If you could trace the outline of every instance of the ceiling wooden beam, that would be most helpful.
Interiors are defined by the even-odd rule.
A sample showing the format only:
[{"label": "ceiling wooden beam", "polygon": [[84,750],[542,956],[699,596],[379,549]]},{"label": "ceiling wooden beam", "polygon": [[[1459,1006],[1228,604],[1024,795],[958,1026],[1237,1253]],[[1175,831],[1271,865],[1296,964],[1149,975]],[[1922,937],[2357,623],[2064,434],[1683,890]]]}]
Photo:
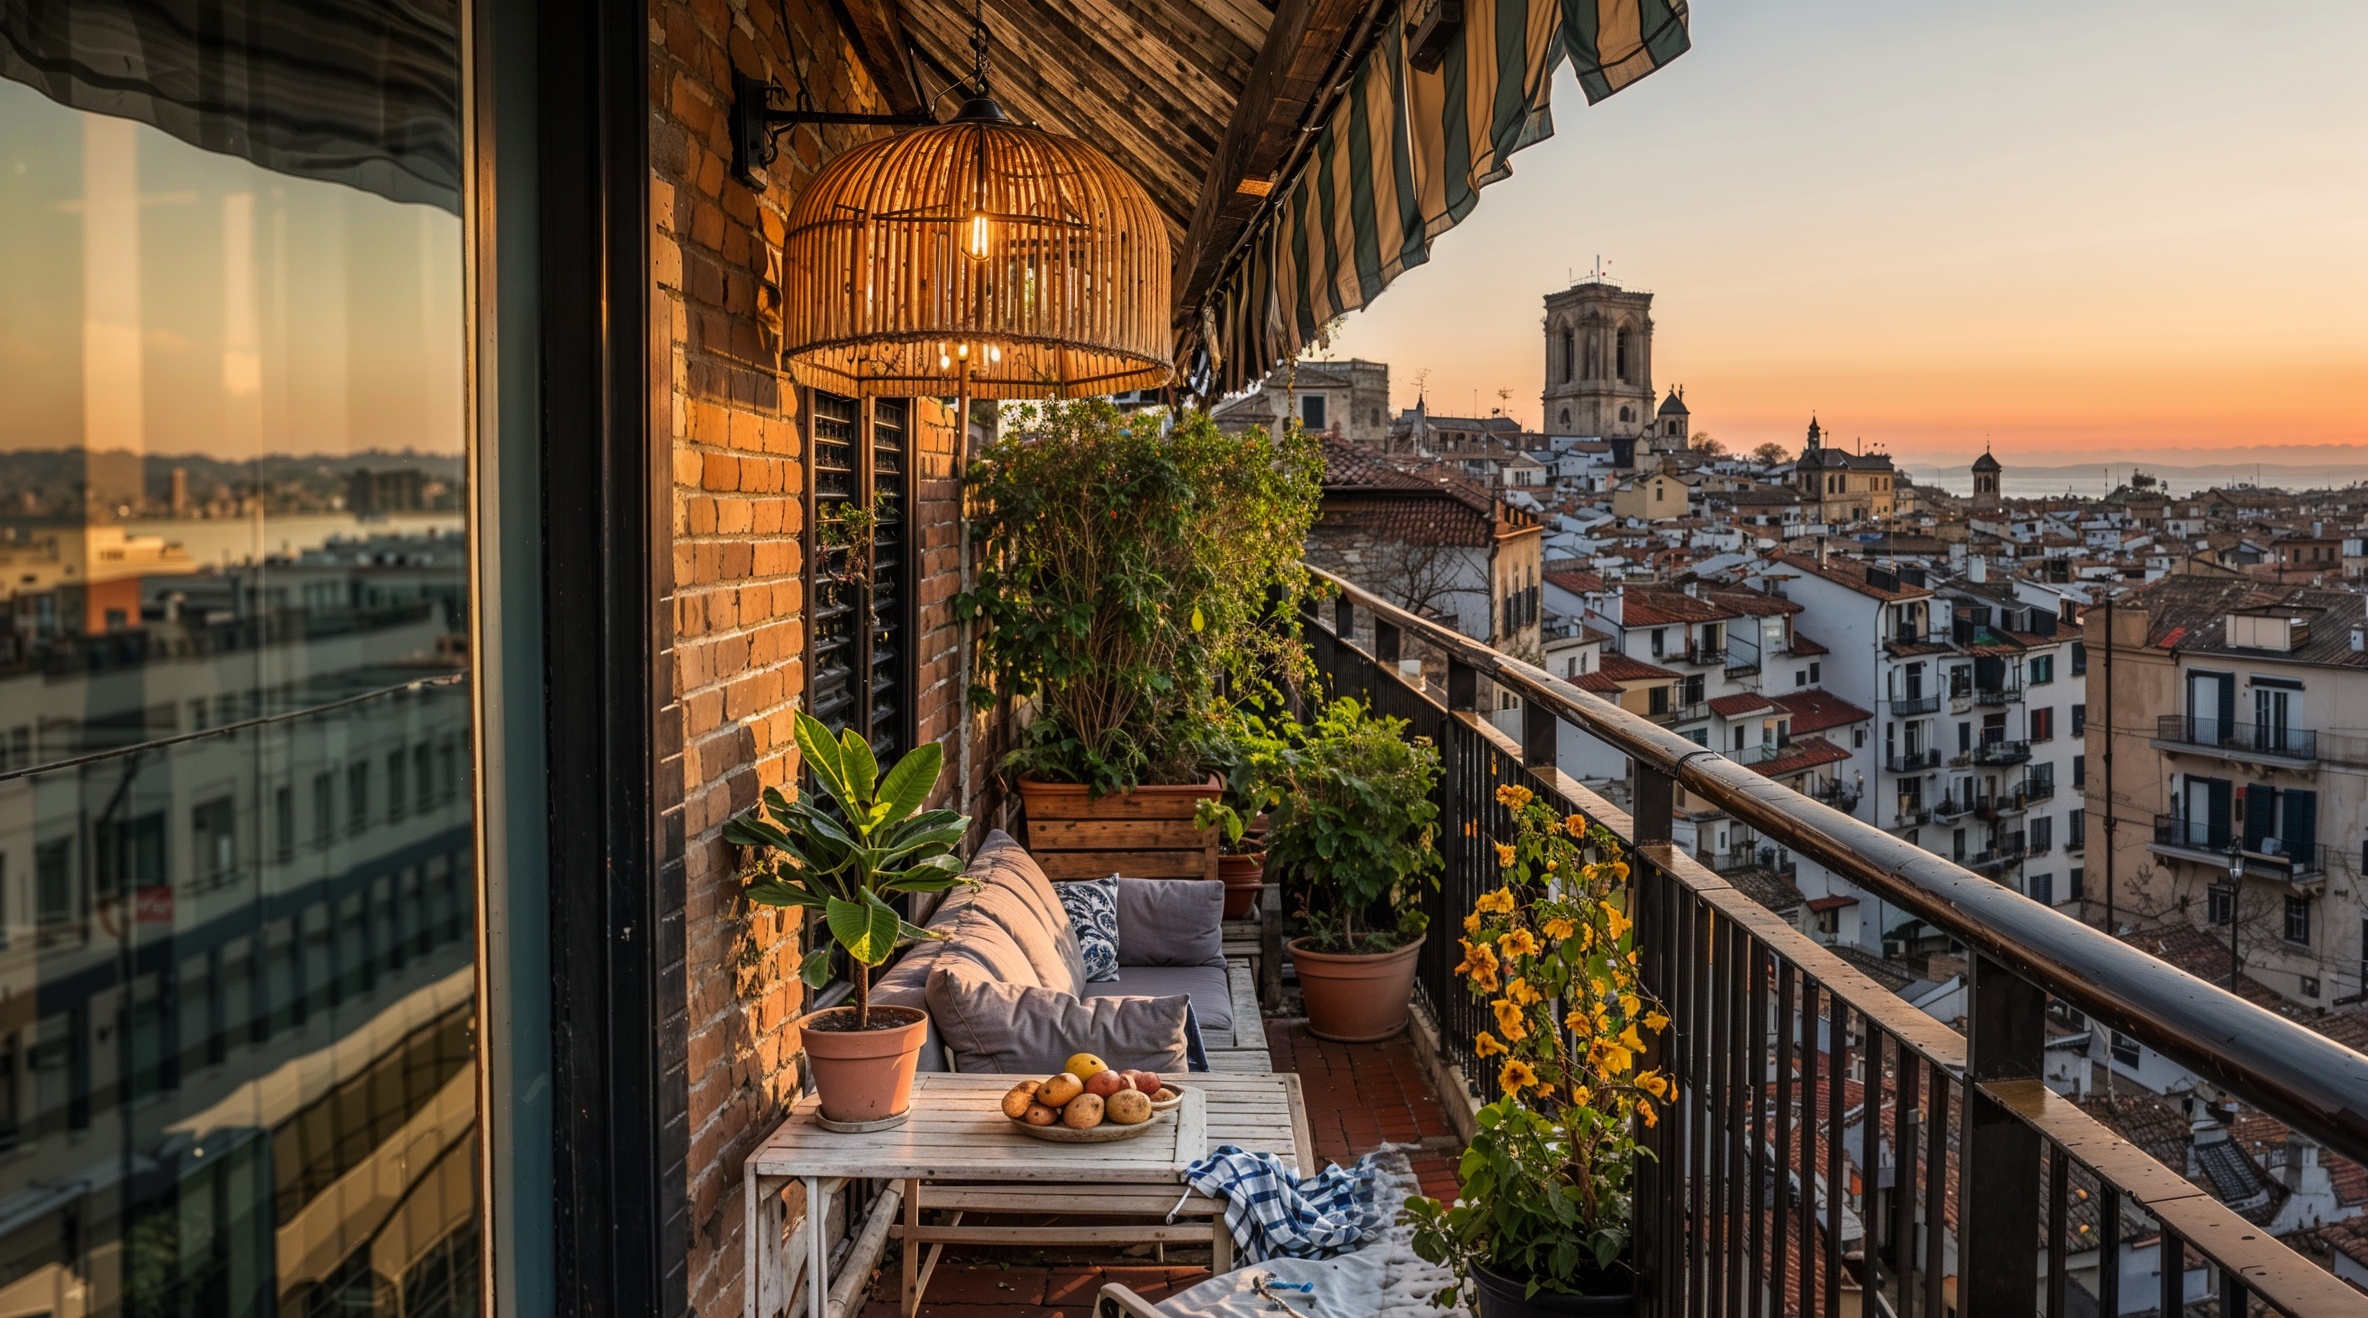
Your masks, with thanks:
[{"label": "ceiling wooden beam", "polygon": [[1325,98],[1327,75],[1353,29],[1371,6],[1370,0],[1279,0],[1258,56],[1205,178],[1183,242],[1176,253],[1174,315],[1179,329],[1209,291],[1221,266],[1265,201],[1263,187],[1288,157],[1310,110]]},{"label": "ceiling wooden beam", "polygon": [[834,9],[844,24],[857,57],[888,104],[889,111],[898,114],[919,114],[929,112],[915,77],[896,0],[833,0]]}]

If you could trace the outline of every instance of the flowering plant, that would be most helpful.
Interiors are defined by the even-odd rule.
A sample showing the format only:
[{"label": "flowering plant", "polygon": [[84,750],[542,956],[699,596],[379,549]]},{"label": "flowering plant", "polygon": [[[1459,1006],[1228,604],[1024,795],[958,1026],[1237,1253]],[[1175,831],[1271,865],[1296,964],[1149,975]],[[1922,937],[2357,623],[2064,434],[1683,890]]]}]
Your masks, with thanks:
[{"label": "flowering plant", "polygon": [[1674,1087],[1666,1076],[1639,1063],[1669,1019],[1640,984],[1626,882],[1630,873],[1612,833],[1576,814],[1561,816],[1526,787],[1507,785],[1496,796],[1515,815],[1515,840],[1495,847],[1504,885],[1481,896],[1464,922],[1459,977],[1489,1004],[1497,1028],[1477,1035],[1476,1053],[1499,1062],[1500,1098],[1481,1109],[1459,1168],[1461,1194],[1453,1207],[1416,1195],[1405,1205],[1419,1255],[1452,1268],[1459,1279],[1435,1298],[1443,1308],[1468,1299],[1474,1266],[1527,1283],[1528,1291],[1582,1293],[1597,1289],[1629,1246],[1632,1213],[1631,1182],[1642,1130],[1653,1126]]}]

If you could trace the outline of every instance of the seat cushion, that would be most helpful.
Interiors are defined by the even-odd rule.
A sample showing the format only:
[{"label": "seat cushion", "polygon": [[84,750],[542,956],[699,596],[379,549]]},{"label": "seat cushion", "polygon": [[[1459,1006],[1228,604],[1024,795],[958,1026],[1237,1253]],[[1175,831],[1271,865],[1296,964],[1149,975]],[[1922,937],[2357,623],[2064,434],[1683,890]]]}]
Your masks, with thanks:
[{"label": "seat cushion", "polygon": [[1093,1052],[1112,1066],[1180,1074],[1187,1067],[1186,1023],[1192,1001],[1184,995],[1103,997],[1086,1000],[1055,990],[1002,983],[979,974],[974,967],[941,965],[931,974],[926,992],[931,1019],[959,1071],[1041,1076],[1059,1071],[1075,1052]]},{"label": "seat cushion", "polygon": [[1224,964],[1213,966],[1122,966],[1116,982],[1087,984],[1084,996],[1088,998],[1134,995],[1164,996],[1183,995],[1190,999],[1202,1029],[1218,1033],[1232,1033],[1234,1026],[1230,988]]},{"label": "seat cushion", "polygon": [[1117,888],[1120,966],[1202,966],[1223,964],[1223,883],[1205,879],[1137,879],[1121,877]]}]

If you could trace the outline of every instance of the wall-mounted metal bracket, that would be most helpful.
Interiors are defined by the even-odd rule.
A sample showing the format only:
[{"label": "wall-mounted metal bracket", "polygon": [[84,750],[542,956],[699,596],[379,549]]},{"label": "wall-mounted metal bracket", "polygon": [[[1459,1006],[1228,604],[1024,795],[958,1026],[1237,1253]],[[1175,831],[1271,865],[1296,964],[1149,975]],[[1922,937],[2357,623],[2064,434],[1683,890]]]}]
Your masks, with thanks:
[{"label": "wall-mounted metal bracket", "polygon": [[817,111],[801,90],[795,109],[776,108],[774,102],[787,93],[773,82],[734,71],[729,129],[733,152],[731,168],[734,177],[753,188],[766,185],[762,170],[776,158],[778,135],[804,125],[853,125],[899,127],[928,126],[938,121],[926,114],[877,114]]}]

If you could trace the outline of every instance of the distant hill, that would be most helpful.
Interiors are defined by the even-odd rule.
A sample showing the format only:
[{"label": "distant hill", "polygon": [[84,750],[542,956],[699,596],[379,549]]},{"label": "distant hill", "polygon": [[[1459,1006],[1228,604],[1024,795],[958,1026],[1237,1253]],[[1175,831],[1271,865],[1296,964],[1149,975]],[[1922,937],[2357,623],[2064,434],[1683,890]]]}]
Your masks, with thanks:
[{"label": "distant hill", "polygon": [[[2168,491],[2178,496],[2206,488],[2255,484],[2292,490],[2342,487],[2368,480],[2368,451],[2356,446],[2315,446],[2330,451],[2330,461],[2311,462],[2308,449],[2262,449],[2287,461],[2226,461],[2186,464],[2149,461],[2032,466],[2006,463],[2001,491],[2009,497],[2033,497],[2064,492],[2099,496],[2126,482],[2134,468],[2161,479]],[[1967,468],[1907,463],[1904,470],[1917,482],[1958,493],[1971,493],[1971,476]]]}]

